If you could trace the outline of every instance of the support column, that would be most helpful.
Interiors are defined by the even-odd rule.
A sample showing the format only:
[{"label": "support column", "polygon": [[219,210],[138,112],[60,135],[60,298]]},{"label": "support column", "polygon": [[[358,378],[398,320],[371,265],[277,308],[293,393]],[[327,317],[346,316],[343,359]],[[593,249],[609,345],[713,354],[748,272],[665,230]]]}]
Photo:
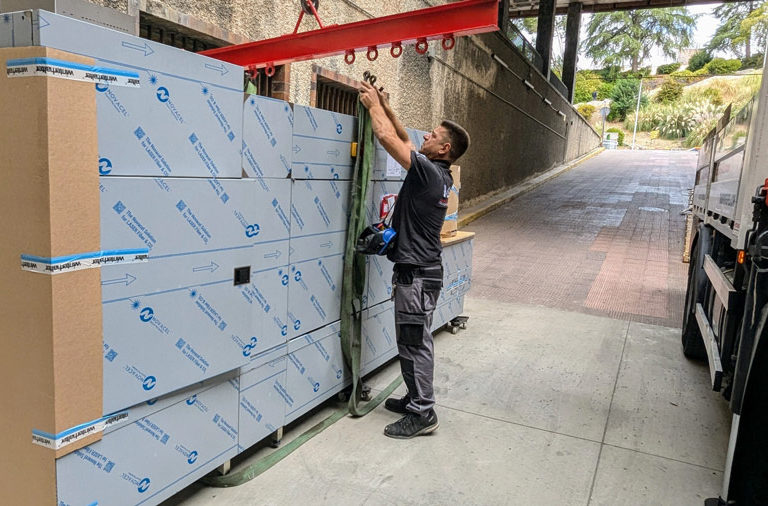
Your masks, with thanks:
[{"label": "support column", "polygon": [[563,62],[562,80],[568,90],[567,100],[573,102],[575,80],[579,39],[580,25],[583,4],[579,2],[569,3],[567,18],[565,47],[564,51]]},{"label": "support column", "polygon": [[541,0],[539,4],[538,24],[536,42],[536,49],[542,59],[542,73],[548,80],[549,76],[555,23],[556,0]]},{"label": "support column", "polygon": [[509,0],[500,0],[499,4],[498,25],[501,33],[506,35],[509,21]]}]

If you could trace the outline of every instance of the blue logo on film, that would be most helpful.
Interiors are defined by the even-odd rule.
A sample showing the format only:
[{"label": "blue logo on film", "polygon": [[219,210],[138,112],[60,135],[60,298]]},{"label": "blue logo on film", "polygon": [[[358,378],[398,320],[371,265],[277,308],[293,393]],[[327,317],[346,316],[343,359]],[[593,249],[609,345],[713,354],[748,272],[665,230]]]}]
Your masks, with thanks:
[{"label": "blue logo on film", "polygon": [[153,389],[156,384],[156,378],[153,376],[147,376],[144,380],[142,384],[143,389],[147,391]]},{"label": "blue logo on film", "polygon": [[298,319],[294,321],[294,323],[293,327],[295,330],[299,330],[300,326],[301,328],[301,323]]},{"label": "blue logo on film", "polygon": [[190,464],[194,464],[197,459],[198,455],[198,452],[193,450],[189,454],[187,461]]},{"label": "blue logo on film", "polygon": [[287,274],[283,274],[281,278],[281,282],[283,286],[287,286],[289,281],[289,277]]},{"label": "blue logo on film", "polygon": [[99,161],[99,174],[102,175],[107,175],[111,172],[112,166],[112,162],[107,158],[100,158]]},{"label": "blue logo on film", "polygon": [[138,487],[138,492],[143,493],[147,491],[150,485],[150,479],[148,478],[144,478],[139,482]]},{"label": "blue logo on film", "polygon": [[151,406],[155,404],[157,402],[158,398],[154,398],[147,401],[146,402],[147,405]]},{"label": "blue logo on film", "polygon": [[342,369],[338,369],[336,373],[336,378],[339,379],[341,378],[343,373]]},{"label": "blue logo on film", "polygon": [[255,336],[251,338],[250,342],[243,347],[243,356],[248,357],[250,356],[252,351],[256,347],[258,339]]},{"label": "blue logo on film", "polygon": [[288,332],[287,325],[284,325],[281,329],[281,334],[282,336],[286,336]]},{"label": "blue logo on film", "polygon": [[146,307],[141,310],[139,317],[143,322],[148,322],[152,320],[154,315],[154,310],[150,307]]},{"label": "blue logo on film", "polygon": [[337,133],[340,134],[342,133],[342,125],[339,123],[337,123],[336,128]]},{"label": "blue logo on film", "polygon": [[157,90],[156,95],[158,100],[163,103],[167,102],[169,99],[169,92],[167,88],[163,87],[159,87]]},{"label": "blue logo on film", "polygon": [[260,226],[257,224],[252,224],[254,225],[250,225],[246,226],[245,231],[245,235],[250,238],[258,235],[260,231]]},{"label": "blue logo on film", "polygon": [[320,384],[316,382],[315,382],[313,387],[313,391],[316,392],[318,392],[320,387]]},{"label": "blue logo on film", "polygon": [[102,93],[108,90],[108,85],[100,83],[96,83],[98,84],[95,84],[95,88],[98,92],[102,92]]},{"label": "blue logo on film", "polygon": [[294,275],[294,278],[296,282],[302,281],[301,280],[302,276],[300,271],[297,270]]},{"label": "blue logo on film", "polygon": [[197,394],[195,394],[186,400],[186,404],[191,406],[195,404],[197,396]]}]

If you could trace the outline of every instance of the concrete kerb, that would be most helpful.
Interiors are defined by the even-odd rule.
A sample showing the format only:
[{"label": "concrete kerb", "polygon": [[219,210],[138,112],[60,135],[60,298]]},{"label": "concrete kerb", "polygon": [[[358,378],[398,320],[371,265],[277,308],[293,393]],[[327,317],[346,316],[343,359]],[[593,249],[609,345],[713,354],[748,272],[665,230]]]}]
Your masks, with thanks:
[{"label": "concrete kerb", "polygon": [[572,161],[549,170],[543,173],[525,180],[508,189],[484,199],[480,202],[465,208],[460,209],[460,215],[458,221],[458,227],[461,228],[478,219],[490,213],[514,199],[534,189],[548,181],[575,167],[583,162],[596,156],[606,149],[602,146],[597,148],[585,155]]}]

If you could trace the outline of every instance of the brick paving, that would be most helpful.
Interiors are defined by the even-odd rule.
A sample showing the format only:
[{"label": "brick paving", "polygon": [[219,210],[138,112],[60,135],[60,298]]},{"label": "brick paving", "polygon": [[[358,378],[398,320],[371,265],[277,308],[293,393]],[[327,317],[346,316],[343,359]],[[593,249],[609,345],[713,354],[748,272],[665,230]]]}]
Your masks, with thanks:
[{"label": "brick paving", "polygon": [[687,190],[693,183],[696,153],[692,152],[609,150],[470,224],[465,230],[476,232],[471,297],[538,305],[679,328],[684,302],[687,267],[681,260],[683,246],[685,217],[679,213],[687,207]]}]

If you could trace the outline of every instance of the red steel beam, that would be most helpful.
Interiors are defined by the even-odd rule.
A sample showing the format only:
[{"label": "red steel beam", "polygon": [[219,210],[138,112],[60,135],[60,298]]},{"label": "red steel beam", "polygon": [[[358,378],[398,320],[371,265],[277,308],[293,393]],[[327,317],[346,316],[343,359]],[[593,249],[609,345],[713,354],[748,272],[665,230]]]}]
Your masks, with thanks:
[{"label": "red steel beam", "polygon": [[201,54],[242,66],[259,68],[347,53],[372,48],[389,48],[394,43],[409,43],[424,40],[442,39],[446,37],[491,32],[498,29],[498,0],[464,0],[439,6],[346,24],[327,26],[325,28],[242,44],[202,51]]}]

